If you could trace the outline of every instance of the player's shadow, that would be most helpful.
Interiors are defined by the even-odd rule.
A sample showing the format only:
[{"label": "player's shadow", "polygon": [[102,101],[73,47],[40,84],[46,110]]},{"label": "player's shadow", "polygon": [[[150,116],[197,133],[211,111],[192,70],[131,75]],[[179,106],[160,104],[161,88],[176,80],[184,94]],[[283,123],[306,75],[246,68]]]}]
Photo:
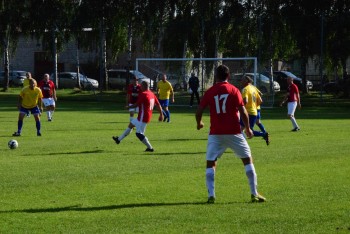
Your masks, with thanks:
[{"label": "player's shadow", "polygon": [[[42,208],[24,209],[16,210],[0,211],[0,213],[46,213],[67,212],[71,211],[88,212],[94,211],[113,210],[144,207],[159,207],[166,206],[199,205],[214,205],[212,204],[208,204],[205,202],[181,202],[177,203],[146,203],[132,204],[112,205],[108,206],[90,207],[81,207],[81,205],[77,205],[64,207],[46,208]],[[226,204],[230,204],[228,203],[223,203]],[[237,203],[239,202],[234,202]]]}]

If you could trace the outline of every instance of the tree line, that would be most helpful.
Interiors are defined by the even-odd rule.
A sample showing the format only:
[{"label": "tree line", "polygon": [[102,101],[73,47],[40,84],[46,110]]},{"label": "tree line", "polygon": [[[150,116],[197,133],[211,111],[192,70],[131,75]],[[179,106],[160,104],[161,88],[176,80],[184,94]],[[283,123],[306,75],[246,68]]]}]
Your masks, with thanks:
[{"label": "tree line", "polygon": [[[342,77],[346,76],[346,61],[350,54],[350,2],[346,0],[195,0],[107,0],[103,1],[97,0],[0,0],[0,24],[1,52],[4,56],[4,73],[9,71],[8,61],[9,53],[15,49],[20,36],[29,36],[41,41],[53,55],[61,49],[64,43],[74,38],[82,49],[99,48],[101,56],[99,63],[101,77],[105,77],[108,63],[113,63],[120,53],[127,51],[131,59],[132,41],[136,38],[142,38],[144,53],[150,57],[187,57],[258,57],[259,64],[265,66],[276,60],[289,61],[299,59],[301,63],[301,77],[306,80],[306,65],[309,58],[316,58],[316,63],[320,68],[320,77],[329,72],[337,73]],[[82,29],[90,29],[88,33]]]}]

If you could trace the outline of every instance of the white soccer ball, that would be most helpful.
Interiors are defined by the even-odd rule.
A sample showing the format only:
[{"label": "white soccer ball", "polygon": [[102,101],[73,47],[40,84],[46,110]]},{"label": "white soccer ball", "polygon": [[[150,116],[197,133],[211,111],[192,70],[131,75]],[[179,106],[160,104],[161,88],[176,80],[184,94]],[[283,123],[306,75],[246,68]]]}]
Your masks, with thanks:
[{"label": "white soccer ball", "polygon": [[8,147],[11,149],[16,149],[18,147],[18,143],[17,140],[10,140],[8,143]]}]

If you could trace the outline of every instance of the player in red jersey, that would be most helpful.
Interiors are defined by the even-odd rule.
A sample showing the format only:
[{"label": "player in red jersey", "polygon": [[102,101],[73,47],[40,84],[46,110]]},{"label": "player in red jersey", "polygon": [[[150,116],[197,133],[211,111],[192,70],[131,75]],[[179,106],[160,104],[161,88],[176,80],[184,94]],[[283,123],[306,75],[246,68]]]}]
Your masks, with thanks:
[{"label": "player in red jersey", "polygon": [[129,124],[128,127],[121,136],[117,137],[112,137],[114,141],[118,144],[128,135],[129,135],[132,129],[136,126],[136,135],[142,143],[146,145],[147,147],[145,151],[148,152],[153,152],[154,150],[147,137],[144,135],[147,125],[151,120],[154,106],[157,106],[158,111],[160,115],[158,121],[162,121],[164,116],[163,115],[161,106],[155,94],[149,90],[149,83],[144,80],[141,84],[141,88],[142,92],[139,94],[138,99],[136,103],[130,106],[126,106],[126,108],[131,108],[138,107],[139,109],[138,115],[137,119],[133,119]]},{"label": "player in red jersey", "polygon": [[43,95],[43,99],[42,100],[46,110],[48,121],[52,121],[54,111],[56,106],[55,104],[57,100],[55,85],[49,78],[50,78],[49,74],[44,74],[43,78],[38,84],[38,86],[41,90]]},{"label": "player in red jersey", "polygon": [[215,203],[215,172],[217,165],[217,159],[220,158],[227,148],[231,148],[234,152],[242,161],[244,165],[246,174],[248,178],[251,194],[251,202],[264,202],[266,199],[257,192],[257,177],[253,163],[250,148],[246,140],[241,131],[240,122],[241,117],[245,127],[245,132],[248,138],[253,137],[253,133],[249,126],[249,121],[247,112],[244,105],[240,91],[234,86],[228,83],[229,76],[230,72],[228,67],[224,65],[220,65],[216,70],[215,78],[216,82],[211,88],[206,91],[201,101],[196,113],[197,129],[200,130],[205,125],[202,121],[202,116],[205,108],[209,106],[210,116],[210,130],[208,138],[206,158],[207,162],[206,171],[206,184],[208,191],[208,203]]},{"label": "player in red jersey", "polygon": [[290,119],[292,123],[293,127],[292,131],[298,131],[300,130],[299,125],[298,125],[294,116],[295,111],[297,106],[301,109],[300,96],[299,90],[296,84],[293,83],[293,78],[289,77],[288,76],[287,81],[289,85],[288,88],[288,92],[282,101],[280,105],[282,106],[286,101],[288,102],[287,106],[288,110],[288,116]]},{"label": "player in red jersey", "polygon": [[[129,84],[127,91],[126,101],[126,105],[129,106],[135,104],[138,98],[139,93],[141,93],[141,86],[138,82],[138,80],[136,76],[133,79],[131,84]],[[132,121],[135,112],[138,112],[138,108],[136,107],[134,108],[129,108],[130,118],[130,122]]]}]

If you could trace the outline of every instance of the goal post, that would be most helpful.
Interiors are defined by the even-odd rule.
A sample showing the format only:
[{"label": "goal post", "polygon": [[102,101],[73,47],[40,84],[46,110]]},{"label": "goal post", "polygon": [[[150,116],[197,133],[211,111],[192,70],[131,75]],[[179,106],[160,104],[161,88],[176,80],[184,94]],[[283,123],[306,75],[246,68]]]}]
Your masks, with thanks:
[{"label": "goal post", "polygon": [[[231,83],[241,90],[241,80],[244,75],[249,75],[253,80],[255,85],[263,94],[263,103],[262,107],[272,107],[274,100],[274,90],[272,78],[264,76],[258,72],[258,63],[256,57],[241,57],[237,58],[136,58],[136,69],[142,73],[156,84],[161,78],[161,74],[166,74],[168,80],[172,85],[176,93],[175,98],[176,102],[171,105],[185,106],[189,105],[190,94],[188,92],[188,80],[193,72],[199,79],[200,83],[200,95],[202,96],[206,90],[210,88],[214,83],[214,72],[216,67],[223,64],[229,67],[230,71],[230,78],[229,82]],[[157,87],[150,87],[155,91]]]}]

